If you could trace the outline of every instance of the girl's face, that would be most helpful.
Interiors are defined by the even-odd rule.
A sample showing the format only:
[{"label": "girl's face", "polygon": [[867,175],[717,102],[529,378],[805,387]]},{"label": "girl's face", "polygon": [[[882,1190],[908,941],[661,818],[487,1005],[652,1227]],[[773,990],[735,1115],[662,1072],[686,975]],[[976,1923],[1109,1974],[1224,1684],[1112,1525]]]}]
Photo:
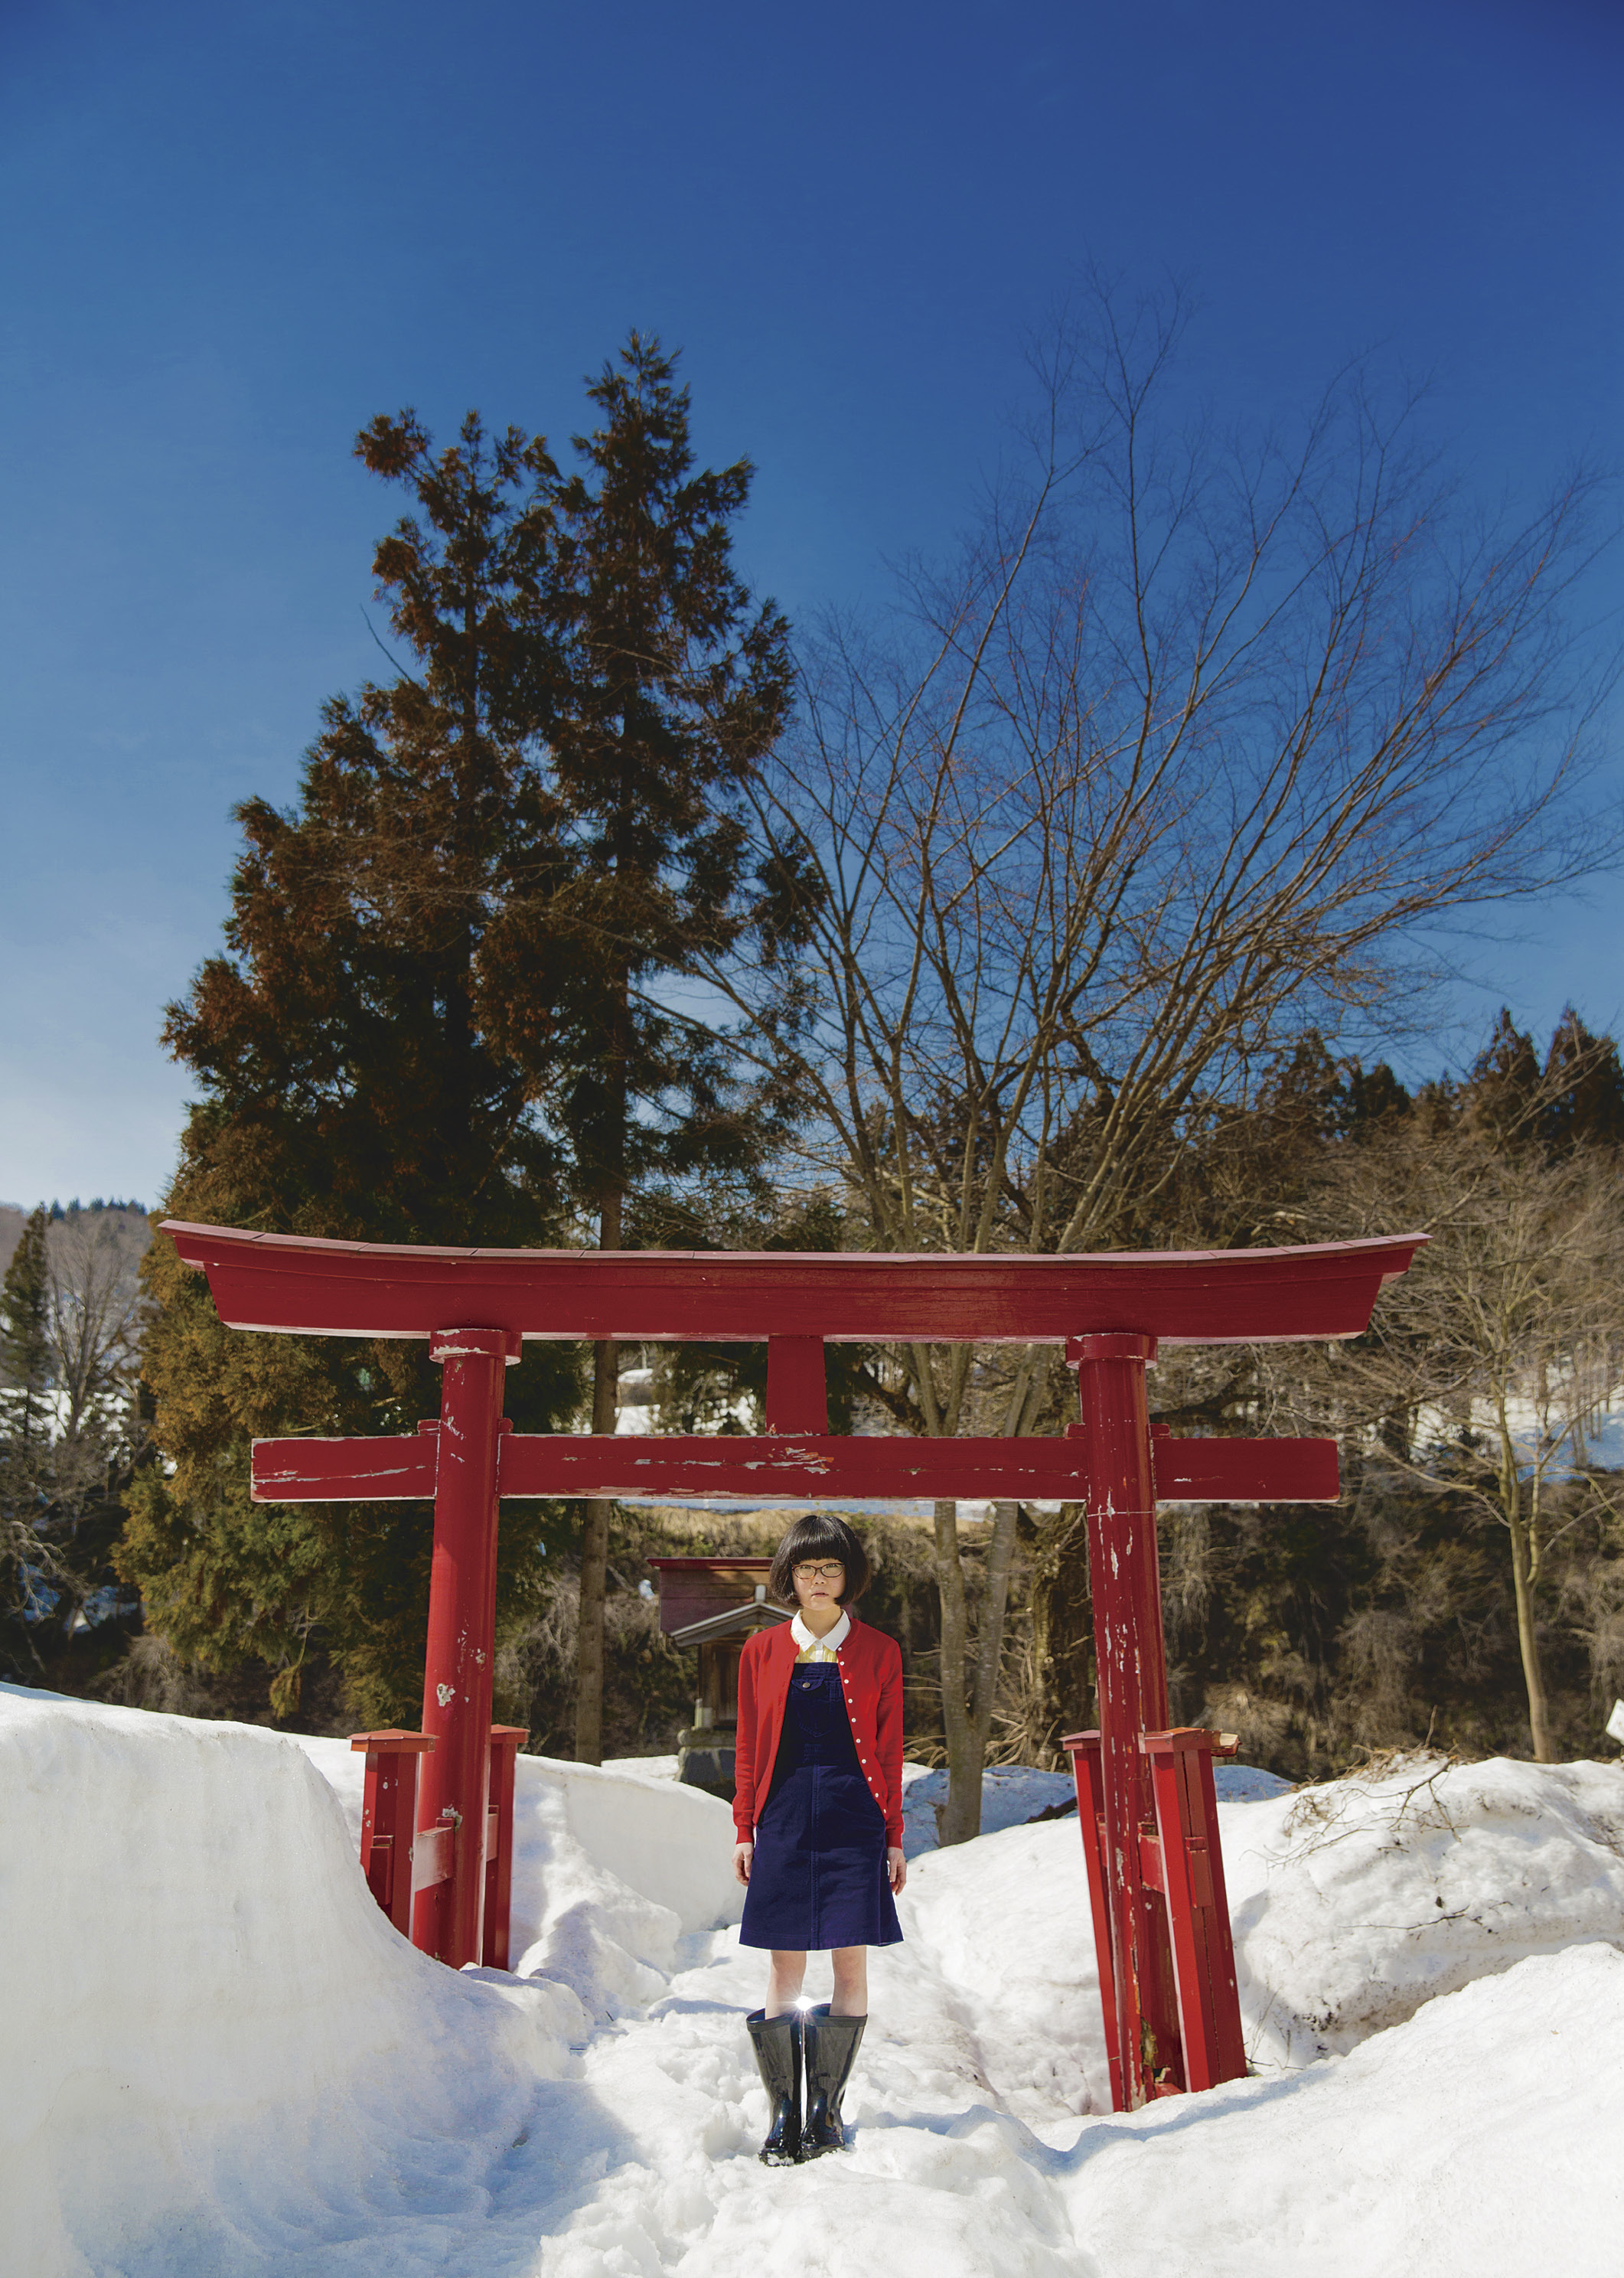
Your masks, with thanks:
[{"label": "girl's face", "polygon": [[827,1556],[798,1562],[791,1572],[797,1599],[803,1610],[835,1612],[845,1585],[845,1571],[842,1562]]}]

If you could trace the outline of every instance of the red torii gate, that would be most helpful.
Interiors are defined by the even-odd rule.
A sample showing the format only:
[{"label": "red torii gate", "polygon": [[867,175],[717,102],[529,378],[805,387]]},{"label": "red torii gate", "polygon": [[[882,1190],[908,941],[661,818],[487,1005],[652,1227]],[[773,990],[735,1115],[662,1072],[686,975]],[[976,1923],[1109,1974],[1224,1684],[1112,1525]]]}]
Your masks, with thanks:
[{"label": "red torii gate", "polygon": [[[1211,1807],[1213,1735],[1170,1732],[1154,1510],[1158,1502],[1336,1501],[1339,1487],[1334,1441],[1176,1440],[1151,1430],[1144,1377],[1159,1345],[1344,1339],[1365,1329],[1383,1283],[1406,1270],[1424,1235],[1258,1250],[1060,1257],[498,1250],[355,1243],[164,1221],[183,1260],[205,1271],[222,1322],[248,1331],[424,1339],[444,1372],[441,1415],[410,1436],[255,1441],[252,1494],[259,1502],[433,1499],[435,1510],[417,1837],[448,1859],[418,1882],[411,1936],[454,1968],[480,1958],[485,1886],[498,1499],[736,1493],[769,1500],[1030,1498],[1085,1502],[1094,1594],[1101,1731],[1072,1737],[1117,2106],[1244,2071],[1228,1925]],[[503,1378],[527,1339],[766,1342],[766,1436],[636,1437],[515,1434],[503,1415]],[[1061,1343],[1079,1375],[1080,1420],[1057,1440],[830,1436],[822,1349],[827,1342]],[[514,1735],[503,1730],[498,1774],[510,1785]],[[404,1927],[409,1882],[390,1908]]]}]

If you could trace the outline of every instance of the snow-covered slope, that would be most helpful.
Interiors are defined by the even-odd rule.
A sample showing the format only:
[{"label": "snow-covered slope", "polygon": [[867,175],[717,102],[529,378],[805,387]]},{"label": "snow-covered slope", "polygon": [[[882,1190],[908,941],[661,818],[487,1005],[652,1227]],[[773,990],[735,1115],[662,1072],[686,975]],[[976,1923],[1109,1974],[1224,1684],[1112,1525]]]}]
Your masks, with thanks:
[{"label": "snow-covered slope", "polygon": [[[521,1755],[516,1761],[511,1948],[516,1975],[555,1978],[568,1984],[599,2022],[653,1999],[662,1991],[683,1935],[739,1921],[743,1893],[732,1874],[732,1814],[719,1800],[665,1777]],[[296,1741],[339,1797],[353,1850],[358,1853],[365,1762],[343,1739],[302,1739]]]},{"label": "snow-covered slope", "polygon": [[1503,1759],[1460,1765],[1427,1757],[1397,1758],[1380,1772],[1303,1789],[1274,1802],[1219,1811],[1250,2060],[1259,2071],[1298,2067],[1325,2052],[1346,2053],[1374,2031],[1404,2022],[1430,1998],[1590,1938],[1624,1943],[1624,1772],[1616,1762],[1543,1767]]},{"label": "snow-covered slope", "polygon": [[[342,1742],[298,1743],[260,1730],[94,1706],[0,1686],[0,2271],[5,2278],[345,2267],[385,2269],[398,2237],[406,2268],[437,2236],[444,2247],[491,2201],[493,2172],[532,2120],[539,2084],[572,2070],[596,2012],[660,1992],[685,1927],[736,1915],[726,1872],[690,1830],[729,1818],[711,1799],[631,1778],[522,1766],[522,1835],[528,1978],[449,1972],[410,1949],[371,1901],[335,1785],[359,1802],[359,1762]],[[599,1830],[610,1818],[621,1852],[639,1823],[664,1841],[666,1905],[622,1881],[574,1836],[572,1820]],[[595,1779],[621,1795],[619,1813],[591,1797]]]},{"label": "snow-covered slope", "polygon": [[857,2135],[849,2156],[782,2173],[755,2161],[764,2112],[739,2014],[761,1999],[763,1958],[739,1948],[727,1811],[665,1778],[521,1760],[515,1895],[522,1978],[448,1973],[411,1952],[373,1907],[354,1859],[361,1767],[346,1747],[0,1690],[0,2273],[6,2278],[1466,2278],[1614,2267],[1624,2226],[1616,2145],[1623,2119],[1624,1772],[1618,1766],[1393,1765],[1380,1776],[1220,1810],[1257,2078],[1124,2119],[1109,2116],[1076,1819],[1014,1827],[916,1861],[902,1908],[907,1943],[873,1958],[873,2017],[847,2107]]},{"label": "snow-covered slope", "polygon": [[1624,1955],[1594,1943],[1533,1961],[1430,2004],[1404,2026],[1376,2035],[1343,2062],[1321,2063],[1269,2082],[1247,2081],[1124,2120],[1089,2124],[1053,2169],[1079,2239],[1089,2249],[1081,2269],[1122,2278],[1600,2278],[1624,2267],[1624,2165],[1617,2152],[1624,2121]]}]

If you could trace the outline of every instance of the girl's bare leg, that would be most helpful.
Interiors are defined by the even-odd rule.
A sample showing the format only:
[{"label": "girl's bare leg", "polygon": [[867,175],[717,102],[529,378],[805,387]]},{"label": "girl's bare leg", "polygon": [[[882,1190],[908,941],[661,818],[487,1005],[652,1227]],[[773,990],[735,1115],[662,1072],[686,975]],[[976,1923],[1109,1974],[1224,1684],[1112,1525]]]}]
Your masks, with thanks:
[{"label": "girl's bare leg", "polygon": [[802,1991],[806,1966],[806,1953],[803,1952],[771,1950],[766,2015],[769,2018],[782,2014],[793,2008]]},{"label": "girl's bare leg", "polygon": [[866,1945],[833,1949],[834,1991],[830,2008],[831,2017],[857,2017],[867,2015]]}]

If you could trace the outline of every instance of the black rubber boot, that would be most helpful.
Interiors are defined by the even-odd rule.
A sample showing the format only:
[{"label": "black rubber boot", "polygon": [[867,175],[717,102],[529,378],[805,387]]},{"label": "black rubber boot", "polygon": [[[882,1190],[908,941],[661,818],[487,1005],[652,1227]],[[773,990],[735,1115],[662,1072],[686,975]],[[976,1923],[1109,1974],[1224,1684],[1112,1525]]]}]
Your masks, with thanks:
[{"label": "black rubber boot", "polygon": [[841,2099],[865,2028],[866,2017],[834,2017],[827,2003],[804,2013],[804,2037],[807,2100],[805,2124],[802,2132],[802,2159],[807,2160],[847,2147],[841,2114]]},{"label": "black rubber boot", "polygon": [[799,2011],[792,2011],[767,2019],[763,2009],[751,2014],[746,2021],[762,2083],[767,2092],[770,2114],[769,2131],[758,2156],[767,2165],[795,2165],[802,2156],[802,2106],[801,2087],[802,2023]]}]

